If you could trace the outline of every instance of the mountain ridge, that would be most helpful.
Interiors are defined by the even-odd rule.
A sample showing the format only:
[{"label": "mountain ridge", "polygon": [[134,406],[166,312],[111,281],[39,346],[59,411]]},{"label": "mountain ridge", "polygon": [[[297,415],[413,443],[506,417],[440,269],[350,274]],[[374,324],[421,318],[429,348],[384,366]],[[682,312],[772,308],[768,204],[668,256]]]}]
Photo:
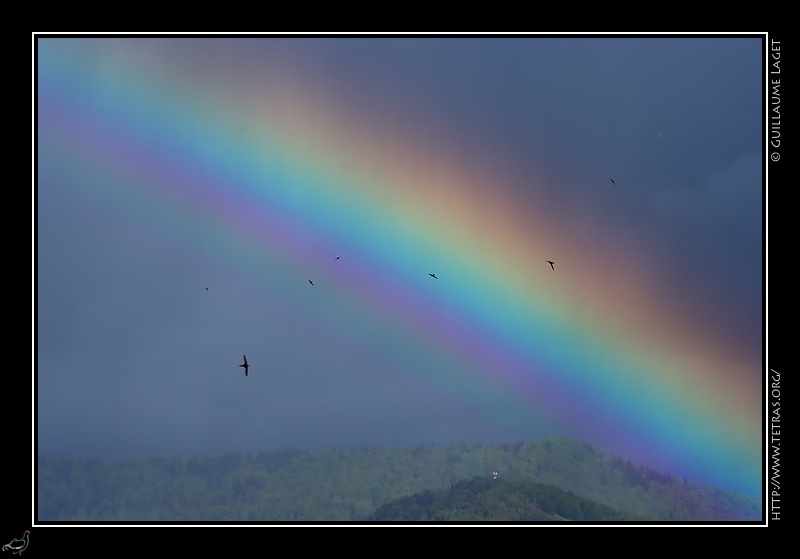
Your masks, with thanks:
[{"label": "mountain ridge", "polygon": [[381,506],[365,520],[379,522],[426,522],[552,522],[575,521],[603,522],[654,521],[651,517],[623,513],[605,505],[576,495],[572,492],[548,484],[538,483],[530,480],[518,481],[503,479],[489,479],[484,476],[455,483],[447,490],[428,490],[394,500]]},{"label": "mountain ridge", "polygon": [[550,437],[517,443],[488,445],[467,442],[448,446],[432,445],[398,448],[327,449],[313,452],[294,449],[271,452],[232,454],[210,458],[152,458],[135,461],[105,462],[57,457],[38,457],[36,482],[37,496],[36,518],[44,522],[113,522],[118,521],[171,522],[203,521],[222,522],[363,522],[384,504],[428,490],[446,490],[456,483],[482,476],[491,481],[491,470],[498,469],[501,480],[529,481],[553,486],[632,517],[644,517],[659,521],[761,521],[763,504],[759,498],[676,478],[604,453],[587,444],[563,437]]}]

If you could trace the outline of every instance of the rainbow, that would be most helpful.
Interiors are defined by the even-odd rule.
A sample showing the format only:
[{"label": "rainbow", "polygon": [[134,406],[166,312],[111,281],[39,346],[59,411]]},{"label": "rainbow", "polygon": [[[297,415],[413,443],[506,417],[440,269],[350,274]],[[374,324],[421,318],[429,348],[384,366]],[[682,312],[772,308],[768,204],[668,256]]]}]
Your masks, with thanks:
[{"label": "rainbow", "polygon": [[[325,276],[353,309],[413,338],[420,346],[444,353],[459,366],[432,378],[416,378],[421,387],[455,391],[474,401],[516,441],[530,434],[530,424],[549,424],[555,433],[575,436],[608,451],[696,479],[758,494],[762,483],[761,356],[741,355],[706,316],[665,298],[658,262],[616,224],[595,230],[576,216],[568,233],[537,196],[537,178],[525,177],[525,199],[520,196],[522,181],[501,157],[474,139],[452,139],[434,117],[402,108],[350,103],[347,83],[318,69],[297,70],[279,49],[264,51],[251,39],[136,39],[45,39],[37,41],[37,145],[39,158],[70,158],[100,177],[116,177],[103,191],[103,181],[86,181],[96,195],[169,222],[175,235],[205,235],[209,252],[255,275],[280,267]],[[346,253],[349,266],[330,267],[332,255]],[[467,143],[480,157],[466,159],[456,147]],[[269,68],[269,72],[247,72],[252,67]],[[545,263],[556,260],[555,272]]]}]

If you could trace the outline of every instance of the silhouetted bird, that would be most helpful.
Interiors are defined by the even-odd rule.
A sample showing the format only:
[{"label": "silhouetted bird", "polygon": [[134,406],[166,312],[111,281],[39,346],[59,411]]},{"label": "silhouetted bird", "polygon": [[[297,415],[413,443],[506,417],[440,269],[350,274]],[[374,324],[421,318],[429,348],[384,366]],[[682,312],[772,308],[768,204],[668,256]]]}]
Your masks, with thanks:
[{"label": "silhouetted bird", "polygon": [[339,260],[340,258],[338,255],[335,259],[335,260]]},{"label": "silhouetted bird", "polygon": [[205,287],[205,290],[208,291],[208,287]]},{"label": "silhouetted bird", "polygon": [[428,275],[434,278],[434,279],[438,279],[436,275],[434,274],[430,274]]},{"label": "silhouetted bird", "polygon": [[248,372],[249,366],[246,357],[246,355],[243,355],[243,364],[240,364],[239,366],[244,368],[245,374],[247,376],[248,376]]},{"label": "silhouetted bird", "polygon": [[312,286],[314,285],[313,281],[311,281],[310,279],[308,280],[309,282]]},{"label": "silhouetted bird", "polygon": [[549,261],[546,261],[550,264],[552,269],[554,270],[554,263],[555,262],[547,260]]},{"label": "silhouetted bird", "polygon": [[616,185],[615,180],[614,182],[613,178],[610,179],[613,185]]}]

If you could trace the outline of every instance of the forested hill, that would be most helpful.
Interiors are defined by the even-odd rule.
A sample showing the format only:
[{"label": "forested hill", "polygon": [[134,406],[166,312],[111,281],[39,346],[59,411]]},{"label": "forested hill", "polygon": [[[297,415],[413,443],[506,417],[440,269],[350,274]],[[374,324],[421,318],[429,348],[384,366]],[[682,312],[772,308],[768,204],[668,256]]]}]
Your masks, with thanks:
[{"label": "forested hill", "polygon": [[[37,522],[159,521],[158,522],[213,521],[214,522],[364,521],[388,502],[428,490],[447,490],[456,483],[479,476],[491,481],[499,480],[530,481],[554,486],[577,496],[611,508],[627,517],[650,518],[656,521],[756,521],[761,519],[761,499],[675,478],[606,454],[586,444],[565,438],[544,438],[516,444],[501,445],[458,444],[452,446],[425,445],[400,449],[331,449],[314,452],[290,450],[266,453],[231,454],[213,458],[154,458],[114,463],[60,457],[38,457],[36,491],[37,491]],[[498,480],[491,480],[491,470],[498,469]]]},{"label": "forested hill", "polygon": [[528,480],[518,481],[503,479],[493,479],[483,476],[459,482],[444,490],[428,490],[395,500],[380,507],[366,520],[380,522],[390,521],[477,522],[532,522],[585,521],[598,522],[651,521],[650,517],[622,513],[609,507],[557,487]]}]

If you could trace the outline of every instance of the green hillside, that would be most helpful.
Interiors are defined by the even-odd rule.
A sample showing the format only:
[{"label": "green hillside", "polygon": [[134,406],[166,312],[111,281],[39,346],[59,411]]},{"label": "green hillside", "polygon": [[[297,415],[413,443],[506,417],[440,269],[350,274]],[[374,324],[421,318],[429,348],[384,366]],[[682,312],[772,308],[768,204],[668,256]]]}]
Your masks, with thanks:
[{"label": "green hillside", "polygon": [[[515,444],[488,445],[462,444],[448,446],[430,445],[392,449],[369,448],[236,454],[203,458],[155,458],[122,462],[105,462],[57,457],[39,457],[36,476],[37,522],[58,522],[154,521],[176,523],[191,521],[234,522],[366,522],[379,508],[393,501],[422,492],[450,490],[454,485],[477,477],[492,481],[533,482],[553,487],[621,513],[624,517],[660,521],[757,521],[761,519],[761,499],[675,478],[603,453],[586,444],[564,438],[546,438]],[[490,478],[494,467],[501,473],[497,481]]]},{"label": "green hillside", "polygon": [[460,482],[445,490],[428,490],[395,500],[382,506],[365,520],[380,522],[390,521],[475,522],[552,522],[575,521],[604,522],[644,521],[653,519],[621,513],[605,505],[577,496],[573,493],[554,486],[530,481],[517,481],[502,479],[493,479],[483,476]]}]

